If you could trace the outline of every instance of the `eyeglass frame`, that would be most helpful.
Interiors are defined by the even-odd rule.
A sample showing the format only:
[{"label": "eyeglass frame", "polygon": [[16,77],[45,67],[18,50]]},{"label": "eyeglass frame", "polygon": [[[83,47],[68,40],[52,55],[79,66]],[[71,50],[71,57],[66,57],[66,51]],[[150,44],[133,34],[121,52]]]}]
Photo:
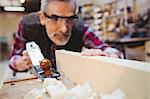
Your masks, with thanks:
[{"label": "eyeglass frame", "polygon": [[49,18],[50,19],[57,21],[56,22],[60,19],[67,19],[71,21],[75,20],[73,19],[78,19],[78,16],[77,15],[73,15],[68,17],[69,16],[61,16],[55,15],[49,16],[48,13],[47,15],[45,11],[44,13],[45,17]]}]

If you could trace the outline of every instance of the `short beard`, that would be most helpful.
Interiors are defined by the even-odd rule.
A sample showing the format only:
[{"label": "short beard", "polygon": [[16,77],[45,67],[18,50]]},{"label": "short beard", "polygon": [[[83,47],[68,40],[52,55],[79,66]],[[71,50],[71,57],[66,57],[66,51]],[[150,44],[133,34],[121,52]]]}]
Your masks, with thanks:
[{"label": "short beard", "polygon": [[71,32],[67,33],[68,34],[67,37],[68,35],[67,39],[66,39],[62,41],[60,40],[59,42],[59,40],[56,42],[57,41],[52,39],[54,38],[56,34],[59,34],[57,33],[53,33],[52,35],[48,35],[50,40],[54,42],[52,43],[54,43],[59,46],[63,46],[67,44],[69,41],[71,36]]}]

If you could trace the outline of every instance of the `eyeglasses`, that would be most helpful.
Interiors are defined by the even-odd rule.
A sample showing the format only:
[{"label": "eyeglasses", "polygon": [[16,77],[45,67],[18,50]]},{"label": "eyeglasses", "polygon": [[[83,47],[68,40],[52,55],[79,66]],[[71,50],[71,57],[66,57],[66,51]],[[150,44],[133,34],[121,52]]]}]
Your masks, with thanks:
[{"label": "eyeglasses", "polygon": [[74,23],[77,18],[78,20],[78,16],[76,15],[68,16],[70,17],[65,16],[51,15],[52,16],[47,15],[44,11],[44,15],[48,18],[54,21],[55,22],[59,23],[61,19],[62,20],[65,19],[66,23],[69,24],[73,24]]}]

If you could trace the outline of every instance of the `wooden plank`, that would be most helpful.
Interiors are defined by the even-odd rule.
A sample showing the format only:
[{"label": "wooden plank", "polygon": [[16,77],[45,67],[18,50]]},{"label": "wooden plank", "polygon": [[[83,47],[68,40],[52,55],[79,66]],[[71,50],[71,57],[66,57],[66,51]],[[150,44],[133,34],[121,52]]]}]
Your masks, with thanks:
[{"label": "wooden plank", "polygon": [[107,57],[98,56],[92,57],[94,56],[88,57],[90,56],[82,56],[80,53],[67,51],[62,50],[58,50],[57,52],[56,50],[56,60],[58,68],[59,71],[70,79],[71,79],[71,81],[81,84],[85,82],[89,82],[92,86],[96,92],[109,93],[113,91],[118,88],[125,92],[127,96],[127,98],[125,99],[150,99],[148,91],[150,71],[150,63],[139,62],[137,61],[120,59]]},{"label": "wooden plank", "polygon": [[13,80],[8,80],[4,82],[4,84],[17,82],[26,81],[36,79],[38,78],[35,76],[33,76],[33,77],[21,79]]}]

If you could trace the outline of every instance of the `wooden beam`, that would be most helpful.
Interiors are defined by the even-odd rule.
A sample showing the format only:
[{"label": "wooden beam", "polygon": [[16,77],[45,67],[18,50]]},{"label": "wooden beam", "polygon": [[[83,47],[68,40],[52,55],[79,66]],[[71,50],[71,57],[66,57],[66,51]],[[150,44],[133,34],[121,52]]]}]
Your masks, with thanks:
[{"label": "wooden beam", "polygon": [[56,60],[58,68],[58,69],[61,73],[67,77],[72,81],[76,83],[82,84],[85,82],[89,82],[93,88],[96,92],[109,93],[119,88],[126,93],[127,97],[126,99],[148,99],[150,98],[148,95],[148,89],[150,74],[150,63],[147,63],[129,60],[113,58],[101,56],[82,56],[80,53],[67,51],[62,50],[58,50],[57,52],[56,50]]}]

